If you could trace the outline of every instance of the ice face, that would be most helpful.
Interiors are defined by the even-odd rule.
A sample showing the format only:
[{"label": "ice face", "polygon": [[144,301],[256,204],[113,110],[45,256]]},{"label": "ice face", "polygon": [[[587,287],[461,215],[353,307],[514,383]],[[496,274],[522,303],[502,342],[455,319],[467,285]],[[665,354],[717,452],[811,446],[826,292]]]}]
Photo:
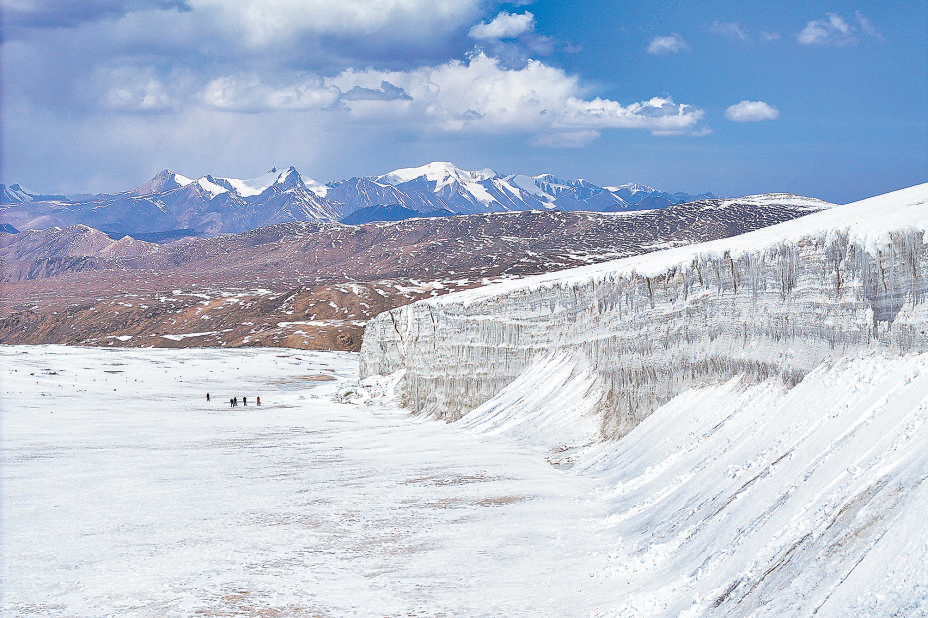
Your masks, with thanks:
[{"label": "ice face", "polygon": [[452,420],[489,400],[545,354],[566,355],[595,376],[602,438],[623,436],[661,405],[688,388],[741,375],[758,382],[774,376],[793,386],[826,358],[879,347],[904,352],[928,350],[924,273],[928,256],[924,241],[927,185],[838,208],[738,238],[583,269],[425,301],[382,314],[369,324],[362,345],[361,376],[404,371],[404,402],[414,411]]}]

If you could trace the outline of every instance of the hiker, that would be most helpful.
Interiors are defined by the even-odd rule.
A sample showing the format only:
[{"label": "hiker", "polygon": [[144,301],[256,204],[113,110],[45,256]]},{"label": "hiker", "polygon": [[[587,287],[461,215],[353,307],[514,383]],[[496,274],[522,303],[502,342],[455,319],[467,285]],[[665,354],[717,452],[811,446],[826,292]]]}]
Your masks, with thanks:
[{"label": "hiker", "polygon": [[260,396],[257,396],[256,398],[256,402],[259,407],[261,404],[261,400]]},{"label": "hiker", "polygon": [[211,402],[210,401],[210,395],[207,391],[206,398],[207,403]]},{"label": "hiker", "polygon": [[242,401],[244,406],[247,406],[247,397],[243,396]]},{"label": "hiker", "polygon": [[234,398],[230,398],[230,407],[234,407],[235,405],[235,403]]}]

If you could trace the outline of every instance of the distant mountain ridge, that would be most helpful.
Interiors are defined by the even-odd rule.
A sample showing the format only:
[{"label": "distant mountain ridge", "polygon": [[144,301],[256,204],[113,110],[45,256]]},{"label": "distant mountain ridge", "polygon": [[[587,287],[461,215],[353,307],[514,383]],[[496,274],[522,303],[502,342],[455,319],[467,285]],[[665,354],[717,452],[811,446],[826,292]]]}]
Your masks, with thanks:
[{"label": "distant mountain ridge", "polygon": [[358,225],[308,221],[281,223],[237,234],[186,238],[170,244],[156,244],[132,237],[119,238],[83,224],[0,234],[0,278],[5,294],[0,313],[0,342],[26,344],[53,343],[83,345],[184,346],[281,345],[319,349],[359,349],[365,323],[379,313],[427,297],[507,279],[548,272],[731,236],[797,218],[834,206],[811,198],[775,194],[732,200],[695,201],[665,208],[624,213],[564,212],[555,209],[409,219]]},{"label": "distant mountain ridge", "polygon": [[238,233],[264,226],[295,221],[345,221],[355,224],[385,218],[538,210],[609,212],[661,208],[694,200],[712,198],[711,194],[666,193],[636,183],[604,188],[584,180],[564,180],[549,174],[535,176],[498,174],[492,170],[466,171],[446,162],[435,162],[416,168],[402,168],[380,176],[358,177],[322,184],[304,178],[292,165],[283,171],[273,168],[260,177],[246,180],[209,175],[194,179],[166,169],[141,185],[121,193],[86,196],[45,195],[30,193],[17,184],[0,185],[0,220],[20,230],[83,224],[115,234],[164,234],[178,230],[193,231],[207,237],[228,233]]}]

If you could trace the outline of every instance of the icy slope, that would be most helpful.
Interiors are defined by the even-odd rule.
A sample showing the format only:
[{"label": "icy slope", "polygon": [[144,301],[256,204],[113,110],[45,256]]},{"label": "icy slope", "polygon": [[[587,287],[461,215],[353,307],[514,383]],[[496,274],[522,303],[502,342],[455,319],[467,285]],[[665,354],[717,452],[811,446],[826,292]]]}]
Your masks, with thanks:
[{"label": "icy slope", "polygon": [[928,605],[928,531],[923,521],[928,505],[928,354],[897,355],[878,350],[822,363],[790,390],[776,377],[754,384],[740,378],[686,390],[659,408],[619,441],[605,441],[570,450],[557,445],[595,435],[589,426],[596,393],[588,391],[591,375],[561,358],[545,358],[484,405],[456,422],[479,433],[520,441],[529,452],[540,449],[553,464],[570,467],[580,479],[595,478],[600,486],[593,496],[609,514],[598,530],[614,542],[603,550],[609,561],[590,572],[590,584],[612,583],[613,598],[593,616],[856,616],[925,615]]},{"label": "icy slope", "polygon": [[928,188],[928,183],[822,212],[742,236],[482,288],[421,302],[382,314],[368,325],[362,349],[361,376],[405,370],[404,400],[411,409],[451,420],[489,400],[544,355],[555,353],[573,359],[593,375],[600,437],[622,436],[671,398],[693,386],[742,375],[752,383],[776,376],[793,386],[828,357],[878,348],[899,352],[928,351],[925,298],[926,249],[923,236],[928,228]]}]

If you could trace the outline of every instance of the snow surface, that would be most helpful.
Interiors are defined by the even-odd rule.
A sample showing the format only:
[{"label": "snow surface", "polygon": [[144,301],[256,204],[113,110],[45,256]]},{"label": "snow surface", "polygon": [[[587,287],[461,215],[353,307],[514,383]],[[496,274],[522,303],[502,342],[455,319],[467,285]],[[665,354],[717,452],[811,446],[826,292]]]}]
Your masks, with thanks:
[{"label": "snow surface", "polygon": [[196,181],[200,188],[201,188],[209,195],[211,199],[223,193],[228,192],[228,189],[208,180],[205,176]]},{"label": "snow surface", "polygon": [[177,173],[173,173],[173,177],[175,181],[182,187],[186,186],[196,181],[195,180],[184,176]]},{"label": "snow surface", "polygon": [[512,184],[512,185],[523,191],[525,191],[546,201],[550,201],[551,197],[540,188],[536,183],[534,177],[530,177],[526,175],[514,175],[506,179]]},{"label": "snow surface", "polygon": [[[562,356],[542,358],[531,374],[455,424],[438,423],[407,414],[390,398],[390,378],[356,382],[356,355],[275,349],[113,349],[50,347],[2,347],[2,611],[4,615],[98,616],[211,615],[484,615],[488,616],[923,615],[928,611],[928,509],[928,355],[892,356],[873,353],[824,364],[791,390],[774,378],[755,385],[735,379],[683,391],[622,439],[566,449],[559,446],[596,434],[589,376]],[[248,396],[249,406],[229,407],[232,395]]]},{"label": "snow surface", "polygon": [[[276,349],[126,349],[2,346],[2,551],[2,615],[100,616],[229,615],[334,616],[357,615],[516,615],[537,609],[567,616],[611,597],[608,583],[590,581],[590,569],[607,567],[596,525],[605,517],[589,499],[594,482],[566,475],[510,442],[486,439],[453,426],[416,419],[387,400],[372,400],[357,388],[357,355]],[[229,407],[231,396],[247,396],[248,406]],[[352,404],[333,401],[339,391]]]},{"label": "snow surface", "polygon": [[233,187],[236,193],[242,197],[249,197],[259,195],[271,186],[277,182],[279,177],[282,173],[275,169],[252,179],[223,178]]},{"label": "snow surface", "polygon": [[[815,198],[808,197],[787,193],[767,193],[769,194],[751,195],[721,200],[715,208],[726,208],[736,204],[743,205],[762,205],[771,204],[786,205],[800,207],[805,207],[817,210],[825,208],[832,208],[834,204]],[[707,205],[706,208],[711,207]]]}]

